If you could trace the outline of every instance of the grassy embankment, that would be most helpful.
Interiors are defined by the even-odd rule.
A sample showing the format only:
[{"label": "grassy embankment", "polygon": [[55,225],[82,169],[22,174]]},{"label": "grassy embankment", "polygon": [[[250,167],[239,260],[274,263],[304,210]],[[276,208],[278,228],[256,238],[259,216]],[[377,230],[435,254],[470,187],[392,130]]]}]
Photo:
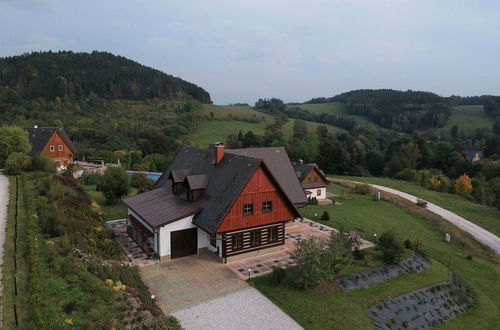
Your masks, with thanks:
[{"label": "grassy embankment", "polygon": [[500,237],[500,211],[494,209],[471,201],[457,195],[453,194],[434,191],[425,188],[410,182],[385,178],[369,177],[334,176],[336,178],[380,185],[385,186],[411,194],[435,204],[457,214],[482,227]]},{"label": "grassy embankment", "polygon": [[[404,275],[370,287],[341,293],[334,285],[328,285],[309,291],[298,290],[282,285],[275,287],[271,284],[270,277],[256,278],[253,282],[257,288],[304,327],[310,329],[338,328],[355,329],[369,329],[373,327],[363,309],[372,304],[447,279],[447,271],[440,261],[445,262],[463,278],[478,294],[479,304],[474,310],[465,313],[441,326],[442,329],[495,329],[500,321],[499,311],[500,303],[500,262],[498,257],[486,251],[464,235],[463,240],[475,247],[473,260],[469,260],[465,257],[471,252],[467,246],[455,240],[448,244],[443,241],[443,233],[438,230],[438,226],[450,226],[441,219],[425,220],[403,208],[385,201],[373,201],[369,195],[355,195],[351,200],[332,197],[343,205],[330,205],[308,206],[300,210],[304,216],[314,219],[317,213],[319,218],[324,210],[330,212],[331,220],[319,222],[347,231],[355,230],[363,237],[373,241],[373,236],[392,228],[404,239],[420,239],[433,262],[433,267],[425,273]],[[346,188],[333,184],[328,187],[329,192],[339,195]],[[444,222],[437,225],[429,221]]]}]

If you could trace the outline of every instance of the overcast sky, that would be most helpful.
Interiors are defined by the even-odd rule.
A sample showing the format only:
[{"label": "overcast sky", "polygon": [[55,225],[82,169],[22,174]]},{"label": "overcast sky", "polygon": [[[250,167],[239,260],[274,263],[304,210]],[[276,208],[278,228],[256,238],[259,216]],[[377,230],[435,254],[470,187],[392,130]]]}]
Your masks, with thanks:
[{"label": "overcast sky", "polygon": [[383,88],[427,90],[443,95],[461,95],[500,94],[500,1],[388,0],[299,1],[289,0],[229,0],[225,1],[155,0],[130,1],[126,0],[0,0],[0,56],[10,56],[40,50],[107,51],[124,56],[197,84],[209,91],[215,104],[239,102],[254,103],[259,97],[279,97],[286,101],[302,101],[319,96],[331,96],[348,90],[364,88]]}]

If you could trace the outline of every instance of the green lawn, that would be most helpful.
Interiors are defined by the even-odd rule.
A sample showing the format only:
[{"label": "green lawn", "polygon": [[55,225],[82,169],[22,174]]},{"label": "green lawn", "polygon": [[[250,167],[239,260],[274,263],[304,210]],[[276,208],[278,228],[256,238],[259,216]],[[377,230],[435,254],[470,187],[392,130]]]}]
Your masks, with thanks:
[{"label": "green lawn", "polygon": [[[333,134],[340,133],[344,133],[347,131],[343,129],[335,126],[334,126],[322,124],[319,123],[306,121],[307,129],[308,127],[308,132],[315,132],[317,131],[317,127],[322,126],[326,126],[328,131]],[[283,126],[283,131],[285,135],[290,140],[293,136],[293,128],[295,121],[295,119],[289,119],[287,123]]]},{"label": "green lawn", "polygon": [[461,216],[491,232],[500,237],[500,211],[472,202],[457,195],[433,191],[409,182],[391,179],[374,177],[358,177],[336,176],[336,178],[376,184],[389,187],[395,189],[411,194],[426,200],[442,207]]},{"label": "green lawn", "polygon": [[[104,213],[104,220],[106,221],[120,219],[127,217],[127,207],[120,201],[113,205],[108,205],[106,204],[104,195],[102,193],[95,190],[96,185],[85,185],[81,184],[87,192],[91,198],[99,204],[101,208]],[[133,195],[137,194],[137,188],[131,188],[129,196],[133,196]]]},{"label": "green lawn", "polygon": [[365,116],[351,115],[347,113],[345,104],[340,102],[334,102],[330,103],[308,104],[303,104],[295,106],[288,106],[291,108],[298,107],[311,112],[319,114],[323,113],[332,114],[339,117],[347,117],[351,118],[359,123],[367,123],[372,121]]},{"label": "green lawn", "polygon": [[[304,327],[308,329],[369,329],[373,327],[364,312],[365,308],[377,302],[447,279],[447,270],[440,262],[446,262],[478,293],[479,305],[471,312],[465,313],[441,326],[442,329],[496,329],[500,321],[499,311],[500,305],[500,261],[498,257],[491,254],[480,252],[471,260],[465,259],[468,252],[463,246],[456,242],[447,243],[443,242],[443,235],[424,220],[413,216],[404,209],[384,201],[374,201],[367,195],[354,195],[354,199],[350,200],[333,197],[343,205],[308,206],[299,210],[304,216],[314,218],[314,213],[320,215],[325,209],[330,213],[331,221],[318,221],[333,227],[342,228],[347,231],[354,230],[367,239],[373,239],[373,234],[379,234],[392,228],[404,239],[421,239],[433,262],[431,270],[421,274],[409,274],[366,288],[345,292],[340,292],[331,286],[327,286],[309,291],[298,290],[284,286],[272,287],[268,277],[258,278],[253,282],[257,288]],[[329,192],[338,193],[346,188],[333,184],[328,187]]]},{"label": "green lawn", "polygon": [[487,127],[490,129],[493,123],[493,119],[483,112],[483,105],[466,105],[464,106],[458,106],[454,107],[446,125],[443,129],[449,130],[453,125],[457,125],[461,129],[471,129]]}]

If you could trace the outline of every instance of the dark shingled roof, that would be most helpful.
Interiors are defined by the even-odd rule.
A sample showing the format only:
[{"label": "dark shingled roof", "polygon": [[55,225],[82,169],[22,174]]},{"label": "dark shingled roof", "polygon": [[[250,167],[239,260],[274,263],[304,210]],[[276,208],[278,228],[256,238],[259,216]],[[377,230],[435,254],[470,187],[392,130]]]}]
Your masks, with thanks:
[{"label": "dark shingled roof", "polygon": [[[314,163],[307,164],[303,164],[298,162],[292,162],[292,165],[299,180],[302,184],[303,181],[312,170],[316,168],[325,182],[325,185],[328,181],[322,170]],[[303,184],[302,186],[305,188],[309,188]]]},{"label": "dark shingled roof", "polygon": [[472,161],[476,155],[477,154],[479,154],[479,158],[482,159],[484,156],[483,152],[479,150],[466,150],[462,152],[464,153],[463,154],[467,160]]},{"label": "dark shingled roof", "polygon": [[[168,168],[157,181],[152,191],[124,199],[124,203],[142,218],[153,226],[158,227],[197,212],[192,222],[209,232],[215,232],[233,203],[240,194],[258,167],[262,165],[279,187],[283,189],[266,163],[259,159],[226,152],[221,162],[214,166],[214,159],[215,153],[211,150],[207,150],[190,147],[184,147],[177,155]],[[173,177],[172,172],[179,174],[176,170],[189,168],[191,174],[186,176],[185,180],[193,185],[206,187],[201,196],[196,202],[189,202],[183,199],[184,192],[177,196],[172,193],[170,177]],[[300,215],[289,198],[287,200],[298,218]],[[298,182],[294,174],[291,178]],[[185,205],[191,203],[192,207]],[[286,193],[282,191],[286,198]]]},{"label": "dark shingled roof", "polygon": [[31,154],[41,153],[56,130],[59,132],[62,138],[69,147],[75,154],[77,152],[71,140],[63,128],[57,127],[34,127],[30,128],[26,128],[25,131],[28,133],[29,141],[32,147]]},{"label": "dark shingled roof", "polygon": [[255,158],[262,159],[275,179],[282,188],[290,200],[295,204],[302,203],[306,203],[307,199],[299,181],[298,182],[297,177],[284,147],[269,147],[265,148],[230,149],[228,149],[224,152],[227,153],[241,155]]},{"label": "dark shingled roof", "polygon": [[141,218],[153,227],[158,227],[180,219],[184,218],[197,212],[201,209],[205,198],[201,198],[194,202],[189,201],[178,197],[172,193],[170,185],[169,185],[130,197],[124,199],[124,203]]},{"label": "dark shingled roof", "polygon": [[190,175],[186,177],[186,179],[187,183],[191,189],[205,189],[207,188],[208,180],[208,176],[206,175]]}]

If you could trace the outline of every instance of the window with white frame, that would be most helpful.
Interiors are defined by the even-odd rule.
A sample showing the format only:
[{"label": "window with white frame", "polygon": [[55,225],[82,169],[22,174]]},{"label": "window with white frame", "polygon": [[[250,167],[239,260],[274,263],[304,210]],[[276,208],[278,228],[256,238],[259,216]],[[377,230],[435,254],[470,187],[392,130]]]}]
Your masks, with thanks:
[{"label": "window with white frame", "polygon": [[253,213],[253,204],[244,204],[243,209],[243,214],[246,215],[252,215]]},{"label": "window with white frame", "polygon": [[58,151],[63,151],[63,145],[58,145]]},{"label": "window with white frame", "polygon": [[267,213],[272,211],[272,201],[264,201],[262,205],[262,212]]},{"label": "window with white frame", "polygon": [[53,152],[55,151],[55,147],[52,145],[50,145],[49,149],[52,153]]}]

